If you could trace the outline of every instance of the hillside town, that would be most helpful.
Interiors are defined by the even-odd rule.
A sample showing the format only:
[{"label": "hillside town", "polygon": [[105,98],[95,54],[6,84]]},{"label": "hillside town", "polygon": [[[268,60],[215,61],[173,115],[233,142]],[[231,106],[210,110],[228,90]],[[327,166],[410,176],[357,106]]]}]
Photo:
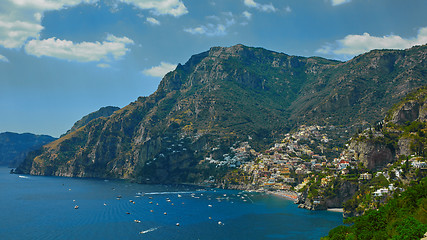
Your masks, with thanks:
[{"label": "hillside town", "polygon": [[[419,169],[423,171],[427,170],[427,164],[424,158],[413,155],[409,156],[407,160],[397,161],[392,167],[391,163],[382,171],[377,172],[364,168],[353,149],[349,148],[347,143],[339,149],[335,143],[337,135],[331,137],[327,130],[334,130],[334,133],[346,131],[343,129],[338,129],[333,126],[311,126],[301,125],[298,130],[287,134],[283,139],[267,150],[261,153],[252,149],[248,142],[241,142],[231,149],[231,154],[225,154],[222,160],[216,160],[210,157],[205,160],[219,167],[236,168],[222,180],[222,186],[230,188],[237,188],[267,192],[300,202],[303,193],[307,199],[307,191],[310,202],[309,207],[303,206],[312,210],[323,209],[324,202],[328,189],[333,188],[337,178],[359,184],[367,184],[373,179],[387,178],[387,184],[375,184],[369,190],[370,208],[375,208],[375,203],[383,202],[395,192],[404,190],[399,183],[406,168]],[[320,208],[313,207],[313,204],[321,206]]]}]

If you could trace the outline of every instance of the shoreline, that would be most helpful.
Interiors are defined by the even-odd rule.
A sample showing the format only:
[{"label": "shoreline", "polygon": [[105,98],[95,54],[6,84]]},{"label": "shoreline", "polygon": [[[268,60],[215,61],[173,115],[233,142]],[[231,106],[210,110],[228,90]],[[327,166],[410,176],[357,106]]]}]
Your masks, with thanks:
[{"label": "shoreline", "polygon": [[280,197],[284,198],[288,200],[294,201],[298,199],[298,196],[296,192],[288,191],[268,191],[265,193]]},{"label": "shoreline", "polygon": [[336,212],[344,213],[344,212],[343,208],[328,208],[327,211]]}]

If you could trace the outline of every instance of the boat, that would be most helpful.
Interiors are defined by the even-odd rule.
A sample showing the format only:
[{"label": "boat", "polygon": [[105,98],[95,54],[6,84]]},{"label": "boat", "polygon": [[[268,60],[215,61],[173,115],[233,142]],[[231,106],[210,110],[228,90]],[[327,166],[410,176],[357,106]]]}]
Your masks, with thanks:
[{"label": "boat", "polygon": [[76,205],[75,204],[74,209],[78,209],[79,207],[80,206]]},{"label": "boat", "polygon": [[142,221],[138,220],[134,220],[135,223],[140,223]]}]

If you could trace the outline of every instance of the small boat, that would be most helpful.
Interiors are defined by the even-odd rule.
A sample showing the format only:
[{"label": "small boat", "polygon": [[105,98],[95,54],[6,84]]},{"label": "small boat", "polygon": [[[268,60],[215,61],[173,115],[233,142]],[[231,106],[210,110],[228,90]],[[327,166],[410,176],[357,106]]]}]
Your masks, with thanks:
[{"label": "small boat", "polygon": [[180,226],[180,224],[178,223],[176,223],[176,226]]},{"label": "small boat", "polygon": [[79,207],[80,206],[76,205],[75,204],[74,209],[78,209]]},{"label": "small boat", "polygon": [[167,215],[166,211],[165,213],[164,211],[164,215]]},{"label": "small boat", "polygon": [[131,212],[127,212],[125,213],[129,215],[130,213]]},{"label": "small boat", "polygon": [[134,220],[135,223],[140,223],[142,221],[138,220]]}]

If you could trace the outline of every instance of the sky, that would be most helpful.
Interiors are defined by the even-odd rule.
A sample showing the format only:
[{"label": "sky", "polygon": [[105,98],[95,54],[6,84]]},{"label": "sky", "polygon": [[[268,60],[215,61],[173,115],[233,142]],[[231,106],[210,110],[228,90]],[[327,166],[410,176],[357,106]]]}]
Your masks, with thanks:
[{"label": "sky", "polygon": [[155,91],[164,74],[175,69],[178,63],[184,64],[192,55],[206,51],[215,46],[229,47],[238,44],[242,44],[298,56],[317,56],[344,61],[373,49],[404,49],[427,43],[427,0],[200,0],[0,0],[0,132],[8,132],[46,134],[57,137],[66,132],[80,118],[104,106],[114,106],[123,107],[141,96],[148,96]]}]

